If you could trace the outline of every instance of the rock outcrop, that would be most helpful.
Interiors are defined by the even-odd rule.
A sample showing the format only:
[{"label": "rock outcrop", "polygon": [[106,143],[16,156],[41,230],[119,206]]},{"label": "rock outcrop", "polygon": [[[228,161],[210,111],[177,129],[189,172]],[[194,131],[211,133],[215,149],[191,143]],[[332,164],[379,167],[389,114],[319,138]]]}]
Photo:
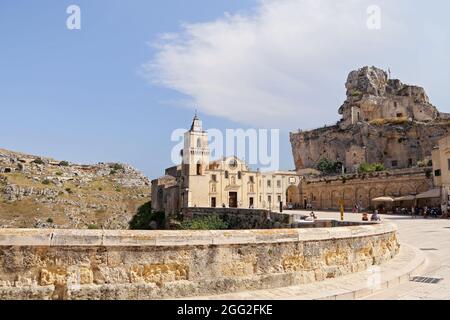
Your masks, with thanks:
[{"label": "rock outcrop", "polygon": [[416,166],[420,163],[428,163],[431,158],[431,152],[438,139],[450,132],[450,124],[447,114],[441,113],[432,105],[424,89],[416,86],[405,85],[399,80],[390,79],[385,71],[372,67],[364,67],[349,74],[346,84],[347,92],[347,99],[338,111],[343,117],[337,125],[310,131],[291,133],[290,137],[296,169],[314,168],[322,157],[342,164],[348,172],[355,172],[361,163],[383,163],[386,168],[393,169],[412,167]]},{"label": "rock outcrop", "polygon": [[422,87],[406,85],[397,79],[389,79],[388,74],[383,70],[373,67],[365,67],[358,70],[350,72],[346,84],[347,94],[347,98],[343,105],[339,108],[339,113],[343,116],[340,125],[343,129],[359,122],[367,122],[385,120],[401,119],[411,121],[415,121],[426,122],[435,121],[440,115],[437,109],[431,104],[428,96]]},{"label": "rock outcrop", "polygon": [[420,87],[403,84],[400,80],[394,79],[390,79],[385,71],[374,67],[364,67],[349,74],[346,84],[347,94],[347,98],[343,105],[339,108],[339,113],[343,115],[340,125],[344,127],[363,121],[368,122],[383,119],[406,119],[410,121],[420,121],[424,122],[436,120],[439,116],[438,110],[431,104],[427,95],[424,89]]},{"label": "rock outcrop", "polygon": [[139,207],[150,201],[151,190],[149,180],[142,174],[128,165],[113,163],[101,163],[94,165],[81,165],[4,150],[0,148],[0,227],[43,228],[86,228],[127,229],[129,221],[137,212]]}]

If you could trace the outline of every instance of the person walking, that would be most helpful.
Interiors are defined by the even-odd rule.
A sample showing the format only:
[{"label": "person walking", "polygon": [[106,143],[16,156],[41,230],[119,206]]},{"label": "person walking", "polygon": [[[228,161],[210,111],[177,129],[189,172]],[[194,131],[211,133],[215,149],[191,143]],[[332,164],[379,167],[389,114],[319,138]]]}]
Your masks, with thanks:
[{"label": "person walking", "polygon": [[445,203],[442,203],[441,208],[441,217],[443,218],[447,218],[448,215],[447,210],[447,203],[443,202]]}]

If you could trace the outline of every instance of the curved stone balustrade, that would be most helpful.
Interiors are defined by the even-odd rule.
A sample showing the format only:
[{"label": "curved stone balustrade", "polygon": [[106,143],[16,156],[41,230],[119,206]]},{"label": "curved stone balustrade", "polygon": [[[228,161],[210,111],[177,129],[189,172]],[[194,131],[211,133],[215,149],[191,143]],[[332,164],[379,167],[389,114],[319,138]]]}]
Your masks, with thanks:
[{"label": "curved stone balustrade", "polygon": [[399,251],[395,224],[369,224],[357,226],[329,228],[216,231],[135,231],[79,230],[0,229],[0,299],[154,299],[212,294],[295,285],[337,277],[350,273],[362,271],[373,265],[380,264],[394,257]]}]

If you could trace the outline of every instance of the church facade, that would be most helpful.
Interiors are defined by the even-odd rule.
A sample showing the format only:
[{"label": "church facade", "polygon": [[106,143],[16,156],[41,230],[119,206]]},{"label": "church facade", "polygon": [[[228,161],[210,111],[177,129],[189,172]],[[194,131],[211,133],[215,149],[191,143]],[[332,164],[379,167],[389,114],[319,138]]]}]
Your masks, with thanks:
[{"label": "church facade", "polygon": [[270,172],[252,171],[245,162],[233,156],[211,161],[210,156],[210,149],[208,143],[208,134],[203,130],[201,121],[196,114],[193,120],[190,130],[184,134],[184,146],[182,152],[182,164],[166,169],[164,176],[152,181],[152,209],[156,211],[163,211],[167,214],[177,214],[184,208],[194,207],[211,208],[219,207],[274,210],[281,207],[301,206],[299,187],[301,177],[294,171],[280,171]]}]

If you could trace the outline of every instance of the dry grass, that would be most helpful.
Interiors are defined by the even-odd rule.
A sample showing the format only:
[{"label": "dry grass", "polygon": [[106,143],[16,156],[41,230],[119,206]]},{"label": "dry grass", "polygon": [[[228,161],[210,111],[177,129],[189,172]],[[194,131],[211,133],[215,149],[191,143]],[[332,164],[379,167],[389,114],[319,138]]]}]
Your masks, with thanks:
[{"label": "dry grass", "polygon": [[405,117],[400,117],[402,118],[383,119],[375,119],[369,122],[369,124],[376,126],[380,126],[388,124],[399,125],[403,125],[408,123],[409,122],[407,118]]},{"label": "dry grass", "polygon": [[[17,185],[23,187],[32,187],[36,189],[50,188],[60,192],[56,199],[59,201],[72,201],[78,205],[74,205],[59,203],[42,204],[36,201],[36,196],[26,197],[22,200],[11,202],[0,200],[0,225],[4,225],[22,228],[30,228],[35,227],[37,220],[41,222],[45,222],[50,219],[54,225],[75,228],[87,228],[89,224],[94,224],[100,227],[109,221],[113,217],[131,218],[138,210],[140,206],[149,201],[149,197],[132,199],[132,197],[141,194],[149,194],[149,188],[121,188],[120,192],[116,191],[116,184],[111,178],[107,177],[97,179],[85,185],[79,186],[73,181],[67,181],[61,186],[57,186],[53,184],[45,185],[32,179],[28,178],[22,173],[1,174],[0,176],[6,177],[8,183]],[[84,223],[77,224],[76,221],[70,221],[67,215],[64,213],[66,209],[75,211],[76,220],[80,218]],[[71,190],[71,193],[66,192],[67,188]],[[93,205],[98,208],[89,208]],[[47,172],[43,174],[47,177]],[[0,184],[0,193],[2,188]]]}]

